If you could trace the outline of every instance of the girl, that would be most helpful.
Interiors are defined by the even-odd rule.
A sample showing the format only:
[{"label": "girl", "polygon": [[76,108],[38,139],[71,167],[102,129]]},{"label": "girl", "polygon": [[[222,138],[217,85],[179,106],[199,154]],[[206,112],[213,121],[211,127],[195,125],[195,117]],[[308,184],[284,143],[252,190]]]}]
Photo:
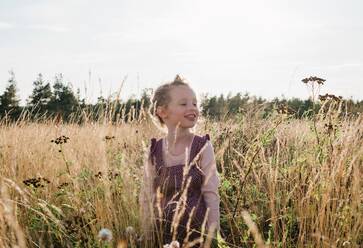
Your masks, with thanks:
[{"label": "girl", "polygon": [[161,125],[166,126],[167,130],[167,135],[159,140],[151,139],[151,143],[144,168],[144,180],[140,196],[141,215],[143,221],[144,235],[146,239],[153,237],[166,244],[176,240],[184,247],[198,247],[203,241],[202,233],[214,236],[220,228],[219,219],[220,215],[219,210],[220,197],[218,193],[219,179],[216,167],[213,148],[208,134],[204,136],[195,135],[191,129],[196,125],[199,115],[196,96],[193,90],[177,75],[174,81],[160,86],[155,92],[152,102],[154,106],[154,113]]}]

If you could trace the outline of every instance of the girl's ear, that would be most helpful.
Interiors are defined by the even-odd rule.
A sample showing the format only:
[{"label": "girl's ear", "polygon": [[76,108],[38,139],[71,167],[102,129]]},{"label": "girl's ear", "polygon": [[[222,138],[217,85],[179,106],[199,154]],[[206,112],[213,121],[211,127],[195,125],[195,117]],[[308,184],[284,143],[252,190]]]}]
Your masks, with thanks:
[{"label": "girl's ear", "polygon": [[165,107],[163,106],[158,106],[156,110],[156,114],[161,118],[163,119],[167,118],[167,112]]}]

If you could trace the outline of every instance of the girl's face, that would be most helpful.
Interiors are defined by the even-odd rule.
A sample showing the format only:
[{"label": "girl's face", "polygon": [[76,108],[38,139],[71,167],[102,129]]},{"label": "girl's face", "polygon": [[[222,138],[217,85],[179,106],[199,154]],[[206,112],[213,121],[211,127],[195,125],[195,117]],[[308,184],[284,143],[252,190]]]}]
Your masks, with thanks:
[{"label": "girl's face", "polygon": [[175,86],[169,91],[170,101],[166,107],[161,107],[158,112],[159,116],[163,119],[165,124],[168,126],[176,126],[180,123],[180,128],[192,128],[196,123],[199,116],[199,109],[198,109],[196,96],[194,92],[190,87],[186,86]]}]

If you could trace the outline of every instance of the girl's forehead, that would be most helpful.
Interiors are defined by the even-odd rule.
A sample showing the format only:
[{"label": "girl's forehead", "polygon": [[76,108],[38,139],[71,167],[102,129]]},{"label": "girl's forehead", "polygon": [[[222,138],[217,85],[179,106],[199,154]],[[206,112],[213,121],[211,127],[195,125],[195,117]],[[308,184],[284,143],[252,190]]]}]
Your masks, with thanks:
[{"label": "girl's forehead", "polygon": [[196,99],[196,96],[194,91],[188,86],[176,86],[172,88],[169,93],[171,98],[174,100],[178,100],[180,99],[187,98]]}]

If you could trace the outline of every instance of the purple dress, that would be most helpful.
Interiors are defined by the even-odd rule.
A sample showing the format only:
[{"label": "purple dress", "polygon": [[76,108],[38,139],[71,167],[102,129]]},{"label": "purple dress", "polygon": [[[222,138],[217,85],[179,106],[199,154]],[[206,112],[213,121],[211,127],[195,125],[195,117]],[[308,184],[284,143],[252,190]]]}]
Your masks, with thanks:
[{"label": "purple dress", "polygon": [[[151,141],[151,159],[153,166],[156,166],[156,175],[152,185],[155,193],[159,186],[162,196],[160,203],[162,216],[160,216],[159,211],[156,206],[154,206],[157,228],[162,231],[162,236],[163,244],[171,243],[173,236],[171,229],[172,223],[177,204],[183,192],[186,192],[186,203],[184,213],[180,215],[177,230],[176,240],[182,245],[184,240],[187,235],[187,225],[189,218],[191,218],[188,241],[192,241],[200,237],[201,228],[203,223],[206,212],[206,205],[201,190],[204,180],[204,176],[196,164],[190,164],[209,139],[209,135],[207,134],[203,137],[195,135],[191,146],[189,159],[188,163],[190,167],[187,174],[187,180],[183,180],[183,169],[186,164],[180,164],[168,167],[164,165],[163,156],[162,139],[156,140],[154,137]],[[184,190],[186,186],[190,178],[190,183],[188,189]],[[195,210],[191,216],[193,207]],[[182,213],[179,209],[177,212]],[[199,247],[198,243],[195,247]]]}]

